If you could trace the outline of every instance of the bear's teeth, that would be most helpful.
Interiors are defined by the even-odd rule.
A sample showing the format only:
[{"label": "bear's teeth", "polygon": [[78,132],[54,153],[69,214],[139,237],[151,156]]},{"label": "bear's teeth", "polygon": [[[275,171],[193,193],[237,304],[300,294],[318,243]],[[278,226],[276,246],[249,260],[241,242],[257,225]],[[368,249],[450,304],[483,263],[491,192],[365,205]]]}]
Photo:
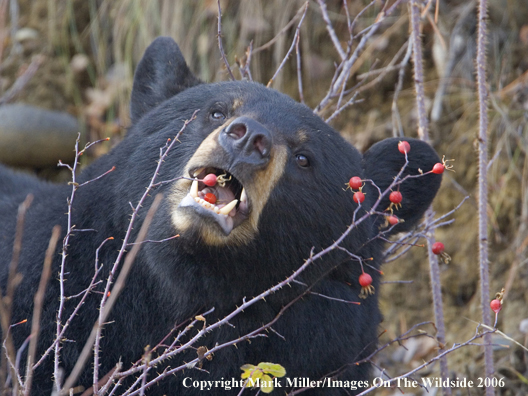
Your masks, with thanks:
[{"label": "bear's teeth", "polygon": [[198,169],[194,172],[193,177],[197,177],[204,169],[205,168],[201,168],[199,169]]},{"label": "bear's teeth", "polygon": [[238,202],[238,200],[236,199],[232,201],[231,202],[220,209],[219,214],[228,215],[231,211],[235,207]]},{"label": "bear's teeth", "polygon": [[194,198],[198,197],[198,181],[196,180],[195,179],[192,183],[190,191],[191,196]]},{"label": "bear's teeth", "polygon": [[247,198],[246,191],[245,193],[245,188],[243,188],[241,193],[240,200],[242,202],[246,202]]}]

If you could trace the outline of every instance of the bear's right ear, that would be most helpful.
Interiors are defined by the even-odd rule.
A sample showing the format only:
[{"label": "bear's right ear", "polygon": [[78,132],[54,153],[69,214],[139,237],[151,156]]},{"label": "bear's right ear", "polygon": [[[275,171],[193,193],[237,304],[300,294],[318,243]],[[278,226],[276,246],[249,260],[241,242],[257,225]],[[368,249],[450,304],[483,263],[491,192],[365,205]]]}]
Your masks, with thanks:
[{"label": "bear's right ear", "polygon": [[[436,163],[441,161],[430,145],[420,140],[407,138],[388,138],[374,145],[363,156],[363,166],[366,177],[374,181],[381,191],[385,191],[391,184],[395,177],[405,164],[405,155],[399,152],[398,146],[399,142],[404,140],[408,142],[411,148],[408,157],[409,162],[405,168],[402,178],[408,175],[415,176],[406,180],[397,188],[402,195],[401,207],[394,211],[394,215],[405,221],[392,228],[390,234],[409,230],[416,225],[432,202],[441,184],[442,176],[431,173],[420,175],[431,170]],[[372,194],[371,200],[378,198],[378,193],[368,182],[366,186],[367,194]],[[387,195],[381,202],[378,210],[382,211],[391,205]],[[380,218],[379,222],[383,223],[384,219]]]},{"label": "bear's right ear", "polygon": [[178,93],[188,88],[202,83],[189,69],[183,56],[176,42],[171,37],[158,37],[150,44],[138,65],[135,72],[130,108],[130,116],[133,125],[146,113],[164,101],[172,97]]}]

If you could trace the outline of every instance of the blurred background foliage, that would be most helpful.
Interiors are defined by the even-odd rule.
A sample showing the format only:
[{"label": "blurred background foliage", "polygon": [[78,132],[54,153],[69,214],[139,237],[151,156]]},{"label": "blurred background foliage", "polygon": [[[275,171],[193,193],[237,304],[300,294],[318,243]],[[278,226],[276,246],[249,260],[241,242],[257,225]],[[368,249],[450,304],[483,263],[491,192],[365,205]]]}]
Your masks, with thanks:
[{"label": "blurred background foliage", "polygon": [[[111,135],[113,145],[123,137],[129,124],[128,107],[134,69],[147,45],[158,35],[169,35],[177,41],[192,70],[204,81],[219,81],[228,79],[218,48],[217,31],[218,4],[216,0],[0,0],[0,96],[9,89],[36,55],[45,55],[45,61],[14,101],[72,113],[81,122],[84,139],[91,141]],[[447,343],[460,342],[471,336],[479,319],[476,202],[477,158],[475,153],[478,119],[474,76],[475,34],[476,26],[475,3],[464,0],[424,1],[422,24],[427,104],[432,113],[431,142],[439,154],[455,159],[455,173],[447,172],[434,210],[442,214],[452,209],[466,196],[471,197],[455,215],[455,224],[437,231],[436,238],[444,242],[453,262],[442,267],[442,284],[447,322]],[[489,192],[491,287],[494,292],[506,287],[506,301],[499,320],[499,328],[526,345],[526,335],[518,326],[528,315],[528,5],[525,0],[489,0],[488,79],[490,87],[490,163]],[[404,1],[370,39],[354,65],[347,88],[353,88],[347,98],[358,92],[357,102],[343,111],[331,124],[362,151],[380,139],[394,135],[416,136],[416,114],[411,61],[403,67],[403,85],[396,101],[394,97],[400,69],[393,67],[404,59],[409,34],[408,5]],[[279,66],[292,42],[305,1],[299,0],[221,0],[223,45],[236,77],[240,78],[235,61],[245,62],[248,45],[252,42],[251,72],[254,80],[266,84]],[[419,322],[432,319],[429,273],[425,249],[415,247],[405,258],[384,267],[386,281],[410,280],[414,283],[389,283],[380,291],[385,319],[381,326],[388,331],[381,339],[385,341]],[[326,94],[339,58],[330,38],[317,1],[310,0],[306,17],[300,31],[302,81],[306,105],[314,108]],[[352,19],[359,15],[352,34],[356,36],[352,48],[357,45],[363,31],[375,22],[384,4],[378,0],[360,14],[370,2],[363,0],[326,0],[328,14],[344,49],[349,38],[345,4]],[[527,394],[528,355],[505,340],[497,341],[510,346],[509,350],[497,347],[497,371],[509,381],[500,394]],[[470,347],[450,355],[451,369],[459,376],[477,377],[481,375],[481,348]],[[434,344],[419,344],[410,355],[384,353],[380,360],[382,367],[392,367],[392,375],[407,369],[434,352]],[[299,100],[295,50],[271,86]],[[102,145],[91,153],[92,158],[102,154],[111,147]],[[330,104],[320,114],[326,119],[334,110]],[[433,15],[438,4],[438,19]]]}]

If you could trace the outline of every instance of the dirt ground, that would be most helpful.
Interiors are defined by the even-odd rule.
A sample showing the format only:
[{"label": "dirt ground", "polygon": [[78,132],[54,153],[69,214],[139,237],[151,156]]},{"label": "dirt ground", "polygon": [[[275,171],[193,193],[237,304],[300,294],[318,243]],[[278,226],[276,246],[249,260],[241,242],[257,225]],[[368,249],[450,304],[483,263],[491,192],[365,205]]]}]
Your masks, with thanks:
[{"label": "dirt ground", "polygon": [[[15,82],[36,55],[46,56],[40,68],[13,101],[71,113],[82,123],[83,139],[92,141],[110,135],[114,144],[127,132],[129,96],[134,67],[149,42],[158,35],[170,35],[177,40],[191,67],[205,81],[227,80],[217,44],[217,2],[212,0],[151,1],[143,0],[19,0],[18,18],[7,12],[0,24],[1,39],[0,96]],[[477,157],[478,105],[475,89],[474,69],[476,16],[474,5],[462,0],[432,2],[422,18],[426,104],[432,114],[437,92],[445,79],[446,83],[440,115],[430,123],[431,143],[439,154],[454,160],[454,172],[447,172],[433,208],[439,216],[453,209],[467,196],[467,201],[452,217],[455,223],[437,230],[436,239],[443,242],[452,262],[440,266],[448,346],[468,340],[474,333],[480,318],[477,218]],[[505,302],[498,321],[498,329],[526,347],[528,335],[518,327],[528,316],[528,4],[523,0],[490,0],[487,75],[490,89],[489,114],[489,225],[491,300],[494,293],[506,288]],[[400,134],[416,137],[417,118],[411,61],[405,65],[402,89],[397,91],[399,70],[374,73],[403,59],[409,34],[408,6],[402,4],[389,16],[368,42],[353,69],[347,88],[358,92],[358,102],[344,110],[331,124],[362,151],[380,139]],[[304,2],[280,0],[222,0],[222,40],[229,60],[234,66],[236,78],[240,78],[234,59],[245,61],[248,43],[253,39],[252,79],[267,83],[289,49]],[[434,320],[426,249],[415,246],[405,257],[384,266],[386,284],[379,291],[384,315],[382,345],[418,323]],[[300,37],[304,101],[314,108],[326,94],[338,58],[316,0],[310,2]],[[505,386],[497,388],[497,395],[528,395],[528,352],[500,335],[494,335],[496,376],[505,379]],[[377,363],[393,376],[406,372],[435,355],[437,344],[422,338],[409,344],[407,355],[396,344],[381,353]],[[448,355],[451,376],[476,380],[483,375],[483,347],[467,346]],[[271,86],[299,99],[295,51]],[[344,49],[348,36],[346,14],[341,0],[327,0],[328,14]],[[375,22],[383,5],[378,1],[359,16],[353,31],[355,35]],[[348,0],[348,12],[353,20],[369,2]],[[457,395],[483,395],[483,388],[455,389]],[[66,177],[53,170],[41,169],[38,173],[56,180]],[[415,376],[439,374],[437,365],[431,365]],[[106,152],[111,145],[101,145],[90,153],[91,159]],[[405,388],[405,394],[423,395],[423,389]],[[321,113],[326,119],[333,111],[331,106]],[[378,394],[400,394],[392,388]],[[435,3],[439,4],[438,18],[435,23]],[[258,48],[276,37],[269,47]],[[434,335],[432,326],[422,327]]]}]

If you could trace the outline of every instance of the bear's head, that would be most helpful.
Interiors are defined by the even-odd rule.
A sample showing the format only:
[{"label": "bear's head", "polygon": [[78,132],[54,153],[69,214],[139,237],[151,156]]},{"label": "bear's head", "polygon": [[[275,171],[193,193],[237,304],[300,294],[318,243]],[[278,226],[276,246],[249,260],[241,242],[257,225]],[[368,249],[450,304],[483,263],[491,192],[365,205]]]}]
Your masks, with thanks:
[{"label": "bear's head", "polygon": [[[370,211],[371,215],[360,221],[341,246],[356,255],[376,238],[377,234],[387,228],[384,212],[390,205],[387,193],[373,211],[372,207],[404,167],[402,177],[429,171],[439,159],[429,145],[419,140],[405,139],[411,143],[407,166],[405,155],[398,151],[398,139],[387,139],[375,145],[364,156],[307,107],[272,89],[250,81],[235,81],[207,84],[203,83],[191,73],[177,45],[169,38],[157,38],[148,49],[136,70],[131,103],[131,115],[133,126],[123,144],[133,148],[127,168],[132,169],[121,185],[123,191],[130,190],[139,178],[147,179],[152,173],[136,169],[151,169],[161,146],[170,138],[174,138],[186,120],[196,116],[184,129],[173,150],[164,163],[158,180],[176,180],[163,186],[165,201],[151,232],[152,238],[160,240],[176,233],[180,236],[173,246],[207,262],[205,251],[212,257],[230,256],[233,263],[242,269],[250,261],[257,265],[261,262],[282,279],[307,258],[312,248],[319,250],[333,244],[352,223]],[[413,228],[430,204],[440,185],[441,175],[427,174],[409,179],[396,187],[403,195],[401,206],[393,212],[402,221],[383,236]],[[359,209],[346,183],[353,175],[364,179],[365,200]],[[209,174],[217,175],[218,181],[214,186],[207,186],[202,179]],[[365,252],[365,257],[373,257],[381,248],[377,247]],[[209,203],[205,194],[213,194],[217,202]]]}]

